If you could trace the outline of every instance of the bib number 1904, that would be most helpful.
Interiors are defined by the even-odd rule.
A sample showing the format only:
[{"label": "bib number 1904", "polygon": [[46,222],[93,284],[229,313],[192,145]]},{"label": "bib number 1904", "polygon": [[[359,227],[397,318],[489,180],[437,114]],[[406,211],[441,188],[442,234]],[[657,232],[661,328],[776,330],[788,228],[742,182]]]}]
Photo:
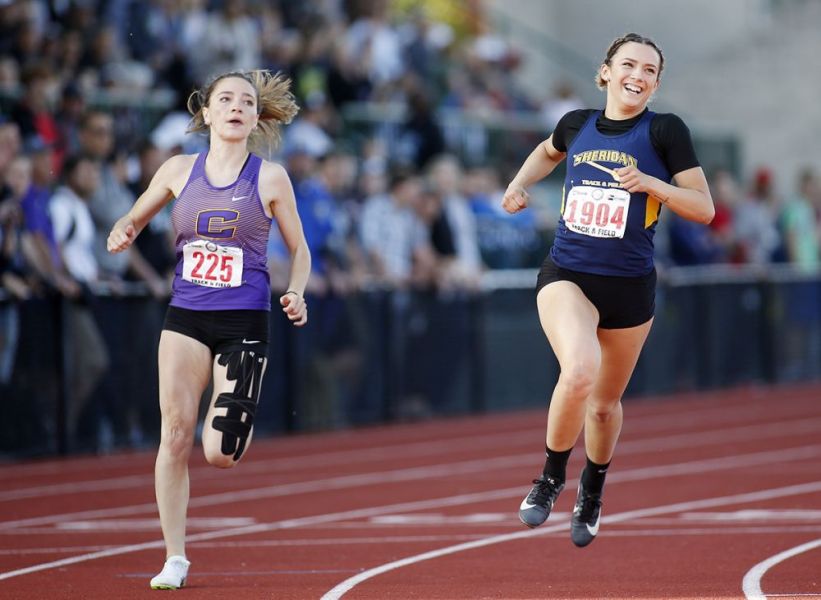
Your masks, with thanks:
[{"label": "bib number 1904", "polygon": [[576,186],[571,189],[567,197],[563,214],[563,218],[567,228],[578,233],[595,237],[610,238],[622,238],[624,234],[629,206],[630,194],[626,190],[618,189],[604,189],[591,186]]}]

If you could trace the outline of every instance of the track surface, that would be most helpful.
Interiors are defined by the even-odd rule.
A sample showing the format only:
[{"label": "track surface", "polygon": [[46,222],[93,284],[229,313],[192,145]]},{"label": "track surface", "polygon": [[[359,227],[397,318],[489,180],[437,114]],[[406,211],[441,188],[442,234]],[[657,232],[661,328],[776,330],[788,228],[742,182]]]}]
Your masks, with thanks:
[{"label": "track surface", "polygon": [[[256,441],[242,466],[226,472],[208,467],[198,453],[192,462],[188,556],[192,564],[187,588],[174,594],[184,598],[368,599],[707,598],[821,598],[821,385],[796,387],[743,389],[707,394],[625,401],[625,426],[608,481],[599,538],[589,548],[577,549],[569,540],[568,519],[583,458],[581,447],[571,456],[568,485],[547,523],[534,531],[524,528],[517,520],[517,507],[542,465],[545,411],[520,412]],[[0,599],[122,599],[156,597],[147,582],[160,568],[164,557],[153,495],[153,453],[141,453],[0,465]]]}]

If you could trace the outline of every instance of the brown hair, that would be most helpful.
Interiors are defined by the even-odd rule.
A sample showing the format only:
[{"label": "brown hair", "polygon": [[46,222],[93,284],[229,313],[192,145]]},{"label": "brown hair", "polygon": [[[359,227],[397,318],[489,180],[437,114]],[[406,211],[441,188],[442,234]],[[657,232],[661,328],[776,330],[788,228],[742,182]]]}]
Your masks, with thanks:
[{"label": "brown hair", "polygon": [[[613,57],[622,45],[632,42],[650,46],[658,53],[659,59],[659,70],[656,78],[660,79],[664,66],[664,57],[660,48],[654,41],[647,37],[634,33],[628,33],[614,40],[609,47],[607,51],[606,56],[602,64],[610,67]],[[598,70],[595,78],[596,84],[599,89],[605,89],[608,83],[603,79],[600,70]]]},{"label": "brown hair", "polygon": [[191,93],[187,101],[187,107],[192,116],[186,131],[195,133],[210,131],[210,126],[205,124],[202,108],[208,105],[211,96],[218,82],[224,79],[234,77],[243,79],[252,85],[256,92],[258,125],[250,134],[248,144],[250,149],[270,152],[279,143],[281,135],[280,126],[290,123],[299,109],[294,97],[290,90],[291,80],[278,72],[274,74],[266,70],[228,72],[216,76],[200,89]]}]

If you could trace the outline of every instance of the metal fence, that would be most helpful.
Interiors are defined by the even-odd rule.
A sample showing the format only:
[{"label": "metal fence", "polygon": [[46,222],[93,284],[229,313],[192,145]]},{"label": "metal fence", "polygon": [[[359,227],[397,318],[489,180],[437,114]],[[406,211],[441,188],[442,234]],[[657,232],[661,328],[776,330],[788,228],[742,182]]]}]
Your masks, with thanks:
[{"label": "metal fence", "polygon": [[[257,435],[340,428],[486,411],[499,411],[546,405],[559,369],[539,326],[533,293],[533,271],[490,272],[480,294],[447,294],[377,290],[344,297],[309,298],[312,319],[305,329],[292,328],[276,310],[272,316],[270,361],[255,424]],[[95,451],[156,445],[159,428],[157,401],[157,346],[166,304],[134,292],[125,296],[95,295],[79,306],[56,298],[32,300],[21,304],[0,301],[1,349],[15,361],[0,389],[4,417],[0,422],[0,453],[13,456]],[[626,397],[764,383],[804,381],[821,378],[821,278],[785,269],[758,270],[718,267],[706,269],[675,269],[660,273],[655,323],[629,388]],[[9,323],[16,321],[19,333],[13,355],[10,350]],[[101,339],[87,333],[88,319],[97,325]]]}]

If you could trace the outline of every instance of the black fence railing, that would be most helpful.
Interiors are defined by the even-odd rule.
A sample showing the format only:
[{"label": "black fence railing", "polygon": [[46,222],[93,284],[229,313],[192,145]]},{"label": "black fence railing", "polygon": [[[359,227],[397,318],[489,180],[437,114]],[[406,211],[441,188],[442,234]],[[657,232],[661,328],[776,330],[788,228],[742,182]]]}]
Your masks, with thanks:
[{"label": "black fence railing", "polygon": [[[533,271],[491,272],[481,293],[448,295],[375,290],[346,297],[309,298],[311,321],[305,329],[292,328],[276,310],[272,314],[270,359],[255,425],[257,435],[340,428],[475,412],[507,410],[546,405],[559,368],[540,329],[533,294]],[[154,445],[158,438],[157,346],[166,304],[135,292],[125,296],[95,295],[82,306],[54,298],[15,303],[0,300],[0,362],[14,360],[0,380],[0,454],[11,456],[85,452]],[[753,271],[728,268],[672,270],[660,274],[656,321],[627,392],[629,397],[762,383],[807,381],[821,378],[821,278],[784,270]]]}]

